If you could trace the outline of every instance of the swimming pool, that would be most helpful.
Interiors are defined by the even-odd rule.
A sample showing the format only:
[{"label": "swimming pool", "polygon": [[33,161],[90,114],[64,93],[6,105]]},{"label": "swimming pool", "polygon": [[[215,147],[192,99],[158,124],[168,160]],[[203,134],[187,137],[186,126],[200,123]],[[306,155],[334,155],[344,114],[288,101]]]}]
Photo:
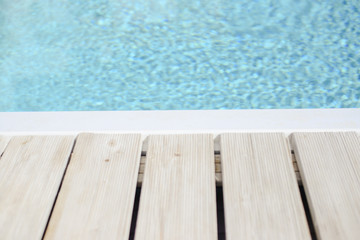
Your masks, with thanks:
[{"label": "swimming pool", "polygon": [[360,107],[360,2],[356,0],[350,1],[329,0],[325,1],[303,0],[178,0],[108,0],[82,1],[72,0],[50,1],[21,0],[17,1],[1,0],[0,5],[0,111],[31,111],[118,110],[213,109],[312,108],[349,108]]}]

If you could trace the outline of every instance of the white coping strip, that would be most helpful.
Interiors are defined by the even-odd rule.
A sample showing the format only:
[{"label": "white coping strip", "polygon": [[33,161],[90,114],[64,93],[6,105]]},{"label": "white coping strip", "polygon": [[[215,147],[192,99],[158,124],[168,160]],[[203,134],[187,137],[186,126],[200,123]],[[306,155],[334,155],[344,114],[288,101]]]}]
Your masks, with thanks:
[{"label": "white coping strip", "polygon": [[282,109],[260,110],[189,110],[159,111],[94,111],[72,112],[0,112],[0,134],[7,135],[40,134],[44,135],[53,134],[76,134],[80,132],[115,132],[151,134],[158,133],[164,134],[171,133],[201,133],[203,132],[216,134],[224,132],[283,132],[288,134],[297,131],[353,131],[360,132],[360,109],[345,109]]}]

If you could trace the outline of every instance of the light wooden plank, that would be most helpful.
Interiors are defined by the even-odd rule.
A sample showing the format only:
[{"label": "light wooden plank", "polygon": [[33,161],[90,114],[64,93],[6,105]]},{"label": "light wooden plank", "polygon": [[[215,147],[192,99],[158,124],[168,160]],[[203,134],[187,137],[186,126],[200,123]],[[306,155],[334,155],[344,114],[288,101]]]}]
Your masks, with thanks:
[{"label": "light wooden plank", "polygon": [[225,215],[226,233],[226,239],[310,239],[308,227],[292,163],[291,152],[287,141],[283,134],[277,133],[230,133],[221,135],[221,148],[222,170]]},{"label": "light wooden plank", "polygon": [[11,138],[10,136],[0,136],[0,156],[1,156],[7,145]]},{"label": "light wooden plank", "polygon": [[64,179],[63,184],[46,232],[45,239],[128,239],[129,235],[134,198],[135,198],[137,175],[140,161],[141,147],[141,135],[137,134],[93,134],[85,133],[79,135],[74,150],[73,154]]},{"label": "light wooden plank", "polygon": [[74,137],[70,136],[18,136],[12,138],[7,147],[0,161],[0,239],[41,239],[44,231],[66,167],[71,151],[73,145]]},{"label": "light wooden plank", "polygon": [[292,141],[310,208],[318,238],[323,239],[360,239],[360,141],[355,133],[294,133],[292,136]]},{"label": "light wooden plank", "polygon": [[[220,146],[219,139],[216,137],[214,140],[214,150],[215,152],[219,152],[220,150]],[[144,141],[143,140],[142,153],[145,154],[146,154],[148,147],[148,140],[146,137]]]},{"label": "light wooden plank", "polygon": [[136,228],[135,239],[217,239],[216,202],[215,177],[214,152],[213,137],[209,134],[195,134],[193,135],[182,135],[150,136],[139,208],[138,218]]}]

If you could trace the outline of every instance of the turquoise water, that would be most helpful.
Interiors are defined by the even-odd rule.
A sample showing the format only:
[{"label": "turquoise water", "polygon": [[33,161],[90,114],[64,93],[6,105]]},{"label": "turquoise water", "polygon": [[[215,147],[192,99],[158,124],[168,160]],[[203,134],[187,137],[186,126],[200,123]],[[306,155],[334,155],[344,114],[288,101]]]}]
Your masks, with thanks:
[{"label": "turquoise water", "polygon": [[76,0],[42,1],[26,0],[0,0],[0,111],[114,110],[189,109],[331,108],[360,107],[360,1],[322,0],[119,0],[80,1]]}]

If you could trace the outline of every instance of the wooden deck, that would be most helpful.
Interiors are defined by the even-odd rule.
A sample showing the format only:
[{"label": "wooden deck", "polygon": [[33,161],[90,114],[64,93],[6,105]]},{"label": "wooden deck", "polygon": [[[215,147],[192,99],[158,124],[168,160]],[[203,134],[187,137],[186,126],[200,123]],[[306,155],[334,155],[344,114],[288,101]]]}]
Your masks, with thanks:
[{"label": "wooden deck", "polygon": [[0,136],[0,239],[202,239],[235,239],[360,239],[360,139],[357,132],[298,132],[287,137],[282,133],[226,133],[216,136],[209,134],[150,135],[144,140],[140,134],[104,134],[82,133],[76,136]]}]

